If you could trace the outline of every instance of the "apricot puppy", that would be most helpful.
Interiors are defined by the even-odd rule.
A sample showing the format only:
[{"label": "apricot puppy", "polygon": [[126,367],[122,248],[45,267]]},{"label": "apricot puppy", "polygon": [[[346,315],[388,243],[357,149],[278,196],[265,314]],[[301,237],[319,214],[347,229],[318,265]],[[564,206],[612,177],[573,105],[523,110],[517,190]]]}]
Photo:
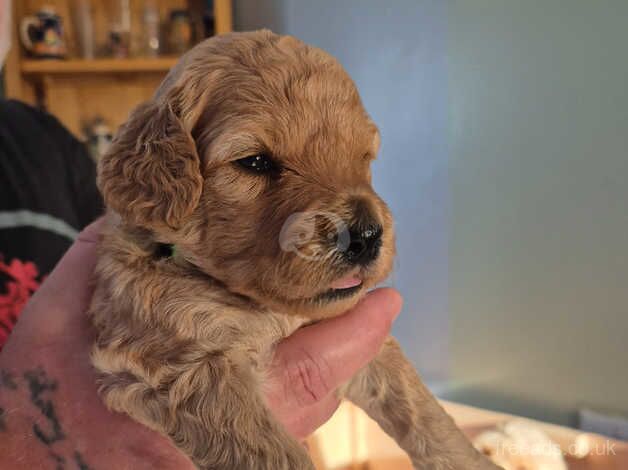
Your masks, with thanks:
[{"label": "apricot puppy", "polygon": [[[266,408],[258,385],[272,357],[274,344],[307,323],[336,315],[354,306],[366,291],[385,278],[391,268],[394,249],[393,226],[388,208],[372,189],[369,165],[378,151],[379,133],[364,109],[354,84],[334,58],[293,38],[261,31],[226,35],[206,40],[185,55],[164,81],[151,100],[135,109],[99,165],[98,183],[108,207],[108,225],[100,247],[96,290],[89,313],[98,332],[92,358],[99,375],[101,394],[107,405],[168,436],[202,470],[252,470],[313,469],[304,447],[292,439]],[[340,392],[366,410],[408,453],[417,469],[496,469],[469,444],[420,381],[394,340],[389,338],[378,357]]]}]

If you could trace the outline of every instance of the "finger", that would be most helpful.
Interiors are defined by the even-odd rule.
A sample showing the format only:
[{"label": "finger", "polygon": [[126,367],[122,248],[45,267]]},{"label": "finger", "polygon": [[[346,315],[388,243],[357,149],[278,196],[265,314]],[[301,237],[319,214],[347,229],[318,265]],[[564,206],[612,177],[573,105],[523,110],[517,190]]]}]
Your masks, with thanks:
[{"label": "finger", "polygon": [[275,417],[281,422],[291,435],[298,439],[304,439],[329,420],[335,412],[340,404],[340,402],[335,393],[331,393],[318,402],[308,407],[295,410],[294,408],[286,409],[284,413],[273,410]]},{"label": "finger", "polygon": [[102,217],[84,229],[27,305],[16,326],[16,331],[21,328],[28,328],[37,325],[37,331],[45,330],[47,337],[54,337],[55,334],[63,332],[66,336],[71,333],[68,327],[77,323],[72,321],[77,317],[77,313],[83,314],[88,305],[92,292],[90,284],[92,274],[96,260],[96,242],[103,223]]},{"label": "finger", "polygon": [[54,294],[56,305],[63,309],[76,306],[78,304],[86,304],[86,295],[76,296],[87,292],[96,259],[96,242],[104,219],[99,219],[81,231],[73,244],[60,260],[37,293],[35,298],[44,295]]},{"label": "finger", "polygon": [[301,406],[310,405],[320,400],[339,386],[343,384],[359,370],[374,358],[388,334],[393,321],[401,309],[402,299],[396,290],[388,288],[382,288],[371,292],[355,307],[344,315],[301,329],[279,344],[275,354],[273,370],[278,376],[284,400],[294,401]]},{"label": "finger", "polygon": [[99,241],[100,235],[104,221],[104,217],[100,217],[93,222],[82,230],[77,237],[77,240],[80,241],[90,243],[96,243]]}]

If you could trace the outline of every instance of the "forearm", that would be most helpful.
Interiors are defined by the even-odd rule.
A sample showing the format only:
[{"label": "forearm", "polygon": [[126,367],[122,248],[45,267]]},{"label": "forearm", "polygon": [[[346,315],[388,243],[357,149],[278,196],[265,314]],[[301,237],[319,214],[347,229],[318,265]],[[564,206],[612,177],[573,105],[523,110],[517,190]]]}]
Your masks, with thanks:
[{"label": "forearm", "polygon": [[9,368],[3,367],[0,371],[0,407],[2,411],[0,418],[0,431],[2,435],[0,442],[0,468],[38,468],[45,469],[70,468],[86,469],[95,468],[88,464],[77,444],[74,434],[67,429],[67,421],[74,421],[64,412],[60,413],[58,383],[48,375],[42,367],[24,369],[17,367]]},{"label": "forearm", "polygon": [[[153,469],[191,468],[187,459],[176,451],[166,439],[132,421],[127,416],[111,413],[103,407],[95,393],[95,386],[87,390],[76,378],[83,372],[77,366],[77,360],[84,363],[86,359],[68,358],[62,366],[45,361],[45,354],[41,354],[39,358],[11,355],[11,363],[7,364],[9,355],[3,354],[0,358],[0,437],[0,468],[15,469],[88,470],[116,468]],[[74,376],[67,368],[75,369]]]}]

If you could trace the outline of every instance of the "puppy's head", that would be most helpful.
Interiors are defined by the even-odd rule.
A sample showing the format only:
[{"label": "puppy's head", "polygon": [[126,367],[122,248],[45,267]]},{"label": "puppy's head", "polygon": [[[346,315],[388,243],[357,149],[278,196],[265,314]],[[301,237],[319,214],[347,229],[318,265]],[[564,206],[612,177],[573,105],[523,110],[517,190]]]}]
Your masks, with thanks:
[{"label": "puppy's head", "polygon": [[118,133],[107,155],[99,163],[99,184],[107,204],[128,224],[148,229],[156,242],[175,244],[178,253],[197,268],[224,283],[229,290],[251,298],[268,307],[319,318],[336,314],[354,305],[364,291],[383,279],[390,270],[394,248],[392,220],[388,208],[372,189],[369,165],[378,152],[379,133],[366,113],[352,80],[332,57],[293,38],[279,36],[267,31],[236,33],[210,39],[191,50],[169,74],[151,101],[137,108]]}]

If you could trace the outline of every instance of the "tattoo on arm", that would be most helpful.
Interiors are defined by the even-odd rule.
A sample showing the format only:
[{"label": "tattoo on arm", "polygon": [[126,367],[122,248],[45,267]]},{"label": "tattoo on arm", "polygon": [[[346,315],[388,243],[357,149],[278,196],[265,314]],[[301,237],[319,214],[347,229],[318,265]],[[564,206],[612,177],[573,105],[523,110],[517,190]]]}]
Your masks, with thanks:
[{"label": "tattoo on arm", "polygon": [[55,465],[55,470],[65,470],[65,465],[66,459],[63,457],[51,451],[50,456],[53,461],[54,461]]},{"label": "tattoo on arm", "polygon": [[48,396],[57,390],[57,382],[48,378],[42,367],[34,370],[25,372],[24,377],[28,384],[30,392],[30,397],[31,401],[39,410],[49,423],[51,430],[47,434],[37,423],[33,424],[33,431],[36,437],[46,445],[50,445],[65,438],[65,434],[63,432],[52,401]]},{"label": "tattoo on arm", "polygon": [[7,429],[6,425],[5,412],[4,407],[3,409],[0,405],[0,432],[5,432]]},{"label": "tattoo on arm", "polygon": [[9,371],[0,368],[0,389],[4,388],[5,389],[15,391],[18,387],[14,374]]},{"label": "tattoo on arm", "polygon": [[82,455],[77,450],[74,454],[74,458],[75,462],[77,465],[79,470],[90,470],[90,468],[85,462]]},{"label": "tattoo on arm", "polygon": [[[47,447],[52,461],[54,470],[92,470],[80,452],[76,451],[69,457],[65,457],[56,451],[54,444],[67,438],[56,411],[54,403],[54,397],[58,387],[57,381],[48,376],[42,366],[32,370],[27,370],[23,375],[23,382],[28,390],[30,401],[38,410],[46,422],[45,427],[36,422],[32,422],[33,433],[37,440]],[[22,381],[14,374],[9,371],[2,369],[0,373],[0,391],[13,392],[19,392]],[[8,426],[6,410],[0,405],[0,432],[11,432]]]},{"label": "tattoo on arm", "polygon": [[[18,386],[15,380],[15,376],[10,372],[4,369],[0,369],[0,391],[3,389],[11,391],[17,390]],[[0,432],[4,432],[7,430],[6,417],[6,412],[4,408],[0,405]]]}]

